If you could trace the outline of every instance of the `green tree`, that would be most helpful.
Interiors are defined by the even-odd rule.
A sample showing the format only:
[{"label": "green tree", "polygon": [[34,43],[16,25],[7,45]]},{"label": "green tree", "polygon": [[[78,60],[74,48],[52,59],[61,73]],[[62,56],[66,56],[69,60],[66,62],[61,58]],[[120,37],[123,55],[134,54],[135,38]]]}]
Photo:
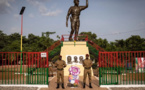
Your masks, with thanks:
[{"label": "green tree", "polygon": [[7,35],[2,32],[4,31],[0,30],[0,52],[4,51],[2,50],[6,45],[7,39]]},{"label": "green tree", "polygon": [[101,38],[97,39],[96,45],[97,43],[98,45],[106,50],[106,48],[107,48],[109,44],[107,40],[108,39],[104,39]]},{"label": "green tree", "polygon": [[87,35],[89,40],[94,41],[92,42],[96,42],[97,36],[95,33],[89,32],[81,32],[80,35],[85,35],[83,36]]},{"label": "green tree", "polygon": [[[81,32],[80,34],[85,36],[86,35],[88,36],[89,40],[93,41],[95,43],[107,51],[145,51],[145,39],[140,37],[139,35],[134,35],[125,40],[121,39],[122,40],[115,40],[115,42],[108,42],[107,39],[97,38],[97,35],[95,33],[89,32]],[[31,52],[33,51],[37,52],[38,51],[42,51],[46,50],[46,48],[50,47],[55,41],[49,37],[50,35],[56,33],[54,32],[47,32],[42,34],[46,34],[48,35],[37,36],[33,34],[29,34],[27,39],[24,35],[23,38],[23,51],[27,52]],[[0,52],[13,52],[20,51],[20,41],[21,35],[19,33],[15,33],[8,35],[2,32],[4,31],[0,30]],[[96,56],[92,54],[91,57],[93,58],[97,57]],[[60,39],[60,38],[57,34],[57,38]],[[83,38],[85,38],[84,36]],[[91,50],[93,50],[92,48]]]},{"label": "green tree", "polygon": [[126,42],[127,50],[130,51],[141,51],[145,50],[145,39],[140,37],[139,35],[134,35],[132,36],[127,39],[126,38]]},{"label": "green tree", "polygon": [[115,49],[118,51],[125,51],[126,49],[126,44],[125,40],[121,39],[122,40],[115,40],[115,44],[117,48]]},{"label": "green tree", "polygon": [[2,51],[5,52],[19,52],[20,50],[20,41],[18,40],[14,40],[16,41],[11,42],[11,44],[6,45],[3,49]]}]

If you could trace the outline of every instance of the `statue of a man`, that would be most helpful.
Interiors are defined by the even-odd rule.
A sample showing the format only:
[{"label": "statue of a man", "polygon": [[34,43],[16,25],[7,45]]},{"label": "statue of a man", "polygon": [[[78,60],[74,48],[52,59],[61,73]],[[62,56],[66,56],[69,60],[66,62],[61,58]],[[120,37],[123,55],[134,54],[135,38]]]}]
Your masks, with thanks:
[{"label": "statue of a man", "polygon": [[71,23],[71,32],[69,38],[70,42],[72,40],[72,36],[75,30],[75,40],[77,40],[78,32],[79,32],[80,22],[79,18],[81,11],[87,8],[88,6],[88,0],[86,0],[86,6],[79,6],[79,0],[74,0],[74,4],[76,5],[70,7],[68,11],[68,13],[66,19],[66,27],[68,27],[68,20],[70,15],[71,15],[70,19]]}]

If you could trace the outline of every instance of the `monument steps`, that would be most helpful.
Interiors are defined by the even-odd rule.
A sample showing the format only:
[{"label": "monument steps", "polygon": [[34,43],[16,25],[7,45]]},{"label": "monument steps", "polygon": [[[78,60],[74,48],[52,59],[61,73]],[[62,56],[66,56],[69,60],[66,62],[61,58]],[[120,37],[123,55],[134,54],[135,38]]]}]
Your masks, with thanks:
[{"label": "monument steps", "polygon": [[[111,61],[106,62],[106,60],[101,61],[105,63],[101,63],[104,64],[101,66],[110,66],[110,67],[115,64],[117,66],[119,62],[120,66],[123,66],[124,64],[125,63],[121,62],[121,60],[116,61],[118,60],[115,60],[116,58],[113,56],[112,55],[113,61],[114,59],[115,61],[112,63],[111,62]],[[97,50],[103,52],[104,52],[106,51],[95,43],[90,40],[88,40],[88,44],[89,44]],[[110,56],[109,58],[111,59]]]}]

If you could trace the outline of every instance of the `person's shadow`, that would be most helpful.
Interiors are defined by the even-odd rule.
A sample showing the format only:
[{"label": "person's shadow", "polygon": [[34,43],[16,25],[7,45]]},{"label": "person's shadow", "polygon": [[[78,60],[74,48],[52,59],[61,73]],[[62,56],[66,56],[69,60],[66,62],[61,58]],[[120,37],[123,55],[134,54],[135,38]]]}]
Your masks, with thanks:
[{"label": "person's shadow", "polygon": [[[97,85],[95,86],[99,87],[99,80],[95,79],[94,80],[92,76],[92,84]],[[81,88],[83,88],[83,81],[79,81]],[[89,87],[89,83],[86,83],[86,86]]]}]

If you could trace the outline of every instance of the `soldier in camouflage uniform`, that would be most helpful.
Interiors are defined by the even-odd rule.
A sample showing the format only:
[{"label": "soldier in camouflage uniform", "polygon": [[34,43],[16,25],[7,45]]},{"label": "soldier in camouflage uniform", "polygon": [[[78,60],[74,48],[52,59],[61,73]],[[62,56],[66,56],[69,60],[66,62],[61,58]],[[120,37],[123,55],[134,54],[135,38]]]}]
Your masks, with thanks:
[{"label": "soldier in camouflage uniform", "polygon": [[83,88],[85,88],[86,80],[88,74],[89,82],[89,87],[92,88],[91,81],[91,72],[92,62],[93,61],[88,58],[90,56],[87,54],[86,53],[86,58],[83,62],[84,72],[83,84]]},{"label": "soldier in camouflage uniform", "polygon": [[64,72],[63,68],[66,67],[66,63],[63,59],[62,61],[62,56],[60,54],[59,58],[60,59],[55,62],[55,66],[57,69],[57,87],[56,87],[58,90],[60,82],[60,77],[62,82],[62,87],[64,90]]}]

